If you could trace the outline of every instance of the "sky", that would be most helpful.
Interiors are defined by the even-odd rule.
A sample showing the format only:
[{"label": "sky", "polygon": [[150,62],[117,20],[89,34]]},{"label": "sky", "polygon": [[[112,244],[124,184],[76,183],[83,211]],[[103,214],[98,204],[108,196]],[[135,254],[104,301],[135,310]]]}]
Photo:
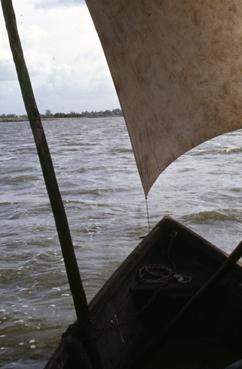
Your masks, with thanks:
[{"label": "sky", "polygon": [[[112,109],[120,107],[114,87],[100,43],[84,0],[13,0],[19,32],[37,103],[40,113],[50,109],[52,113],[61,112],[75,112]],[[25,112],[7,37],[3,16],[0,8],[0,114],[24,114]]]}]

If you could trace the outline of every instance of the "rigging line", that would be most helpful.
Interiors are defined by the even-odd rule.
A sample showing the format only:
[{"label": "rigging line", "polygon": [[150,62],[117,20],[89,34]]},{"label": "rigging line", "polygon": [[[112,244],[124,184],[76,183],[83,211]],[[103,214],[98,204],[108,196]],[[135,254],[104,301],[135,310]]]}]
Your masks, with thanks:
[{"label": "rigging line", "polygon": [[150,222],[149,208],[148,203],[148,197],[149,196],[145,195],[146,210],[147,222],[148,227],[148,231],[149,233],[151,229]]}]

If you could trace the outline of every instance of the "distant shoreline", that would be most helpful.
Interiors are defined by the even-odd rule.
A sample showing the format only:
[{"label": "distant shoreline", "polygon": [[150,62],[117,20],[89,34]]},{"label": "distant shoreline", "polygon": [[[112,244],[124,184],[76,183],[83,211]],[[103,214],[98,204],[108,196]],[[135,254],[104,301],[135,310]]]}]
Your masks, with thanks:
[{"label": "distant shoreline", "polygon": [[[41,115],[41,119],[46,120],[67,118],[89,118],[116,117],[120,117],[124,115],[120,109],[112,109],[114,110],[97,111],[93,111],[89,112],[87,111],[79,113],[72,112],[70,113],[56,113],[52,114],[51,112],[48,112],[48,114]],[[0,123],[5,122],[19,122],[28,121],[28,119],[27,115],[3,114],[1,115],[0,116]]]}]

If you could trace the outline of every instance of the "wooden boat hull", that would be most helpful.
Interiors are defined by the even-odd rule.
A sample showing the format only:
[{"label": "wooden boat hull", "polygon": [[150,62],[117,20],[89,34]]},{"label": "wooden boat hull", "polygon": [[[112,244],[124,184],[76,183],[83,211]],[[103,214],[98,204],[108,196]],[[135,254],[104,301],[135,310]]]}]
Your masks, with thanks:
[{"label": "wooden boat hull", "polygon": [[[238,264],[234,266],[230,273],[218,283],[196,304],[184,316],[165,338],[162,336],[169,323],[190,298],[221,265],[228,258],[224,253],[202,238],[173,219],[165,217],[156,226],[128,257],[106,283],[90,304],[91,317],[94,325],[93,338],[97,343],[102,363],[102,367],[106,369],[124,369],[147,368],[186,369],[222,368],[241,357],[242,319],[242,269]],[[68,329],[55,353],[44,369],[57,369],[84,368],[78,359],[81,354],[78,348],[79,337],[78,328],[75,324]]]}]

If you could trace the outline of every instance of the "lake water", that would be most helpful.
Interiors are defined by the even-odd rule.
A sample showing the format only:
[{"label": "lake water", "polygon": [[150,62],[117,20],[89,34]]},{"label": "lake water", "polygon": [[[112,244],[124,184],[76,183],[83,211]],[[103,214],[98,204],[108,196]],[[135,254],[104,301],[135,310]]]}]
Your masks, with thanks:
[{"label": "lake water", "polygon": [[[5,369],[41,369],[56,346],[61,334],[75,318],[59,245],[28,122],[0,124],[0,242],[1,246],[0,273],[1,302],[0,309],[0,366]],[[89,300],[104,282],[147,232],[146,206],[123,118],[98,119],[76,119],[49,121],[44,124],[69,221],[79,265]],[[198,147],[176,161],[162,174],[149,195],[150,222],[152,226],[165,214],[170,214],[229,253],[242,238],[242,130],[216,138]]]}]

